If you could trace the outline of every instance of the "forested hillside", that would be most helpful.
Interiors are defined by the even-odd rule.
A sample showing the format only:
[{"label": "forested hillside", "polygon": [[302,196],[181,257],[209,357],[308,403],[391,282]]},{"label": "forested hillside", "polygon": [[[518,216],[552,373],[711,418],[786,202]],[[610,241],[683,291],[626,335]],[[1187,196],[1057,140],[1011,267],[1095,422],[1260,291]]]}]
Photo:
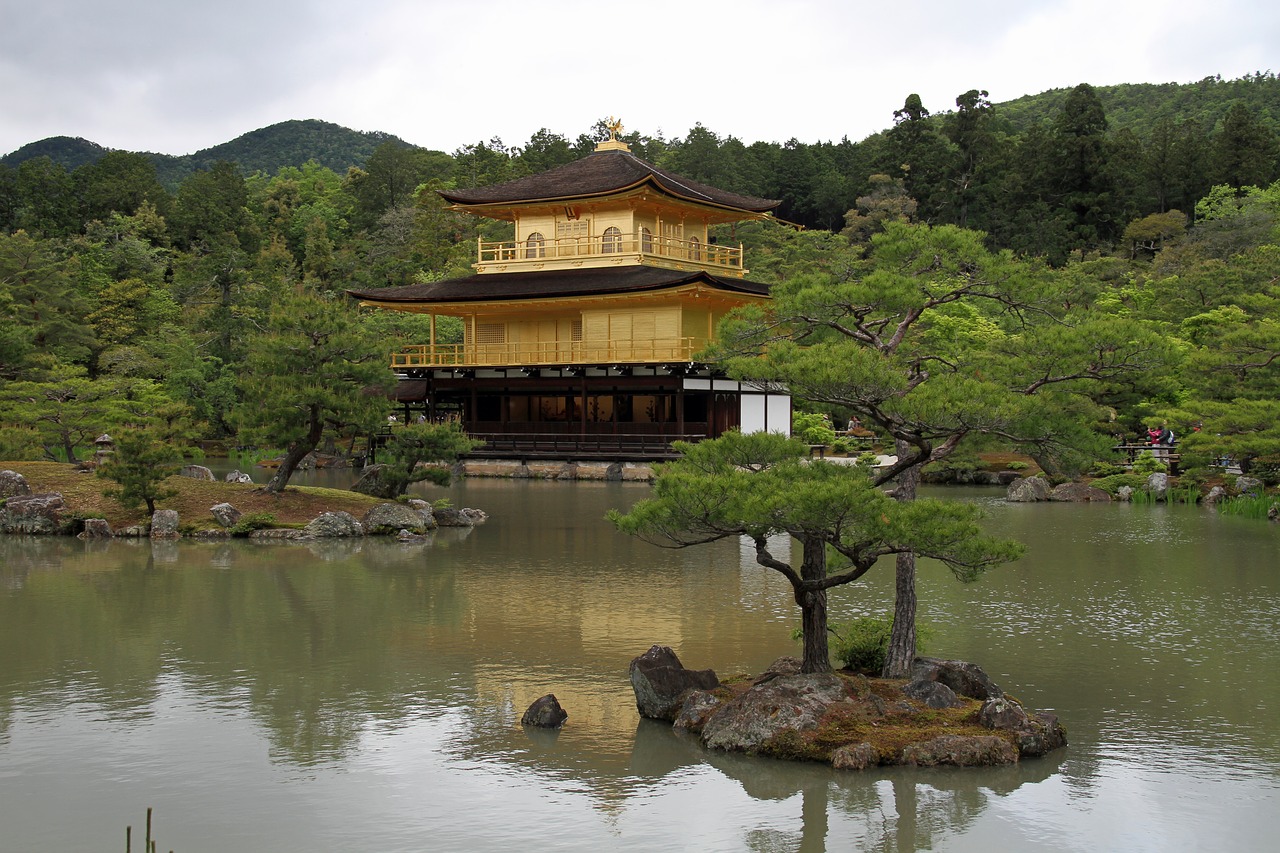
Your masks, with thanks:
[{"label": "forested hillside", "polygon": [[[996,105],[980,89],[958,93],[956,104],[928,105],[908,94],[885,131],[859,142],[749,144],[698,125],[674,140],[632,132],[625,137],[636,154],[680,174],[731,190],[782,200],[778,216],[804,230],[773,224],[726,228],[723,240],[746,243],[752,278],[775,283],[818,273],[836,282],[873,274],[886,222],[907,222],[914,230],[953,226],[982,232],[987,252],[1002,252],[1051,281],[1062,304],[1087,305],[1133,321],[1171,342],[1171,356],[1142,385],[1100,382],[1090,394],[1098,409],[1079,416],[1101,435],[1131,433],[1154,419],[1172,418],[1184,435],[1199,431],[1203,452],[1265,457],[1280,453],[1278,385],[1280,268],[1280,81],[1268,74],[1235,81],[1208,80],[1185,86],[1082,86]],[[469,274],[477,233],[496,240],[509,227],[448,212],[435,189],[486,184],[537,172],[585,155],[605,133],[602,122],[574,139],[543,129],[519,146],[490,138],[448,153],[418,148],[381,134],[359,134],[319,122],[286,122],[189,157],[165,172],[156,155],[104,150],[82,140],[46,140],[5,158],[0,175],[0,458],[80,456],[93,437],[117,424],[156,421],[184,439],[237,436],[251,392],[245,361],[281,303],[302,293],[328,302],[334,312],[353,311],[342,292]],[[351,316],[362,336],[383,349],[427,339],[423,319],[366,311]]]},{"label": "forested hillside", "polygon": [[[247,174],[258,172],[272,174],[285,166],[299,166],[312,161],[341,174],[351,167],[364,165],[377,147],[388,141],[408,148],[408,143],[387,133],[354,131],[332,123],[315,120],[296,120],[283,122],[247,133],[231,141],[187,155],[179,156],[151,153],[144,154],[154,165],[157,180],[169,191],[175,191],[184,179],[197,170],[209,168],[219,162],[234,162]],[[29,144],[1,158],[0,165],[16,168],[28,160],[44,157],[68,170],[96,162],[110,150],[81,138],[54,137]]]}]

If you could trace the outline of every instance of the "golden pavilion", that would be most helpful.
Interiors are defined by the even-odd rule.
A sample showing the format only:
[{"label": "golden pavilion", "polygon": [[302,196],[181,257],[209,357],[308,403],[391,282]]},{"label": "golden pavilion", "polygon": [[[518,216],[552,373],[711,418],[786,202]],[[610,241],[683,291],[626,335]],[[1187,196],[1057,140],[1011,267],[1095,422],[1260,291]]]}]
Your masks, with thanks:
[{"label": "golden pavilion", "polygon": [[[730,429],[790,432],[790,397],[737,382],[696,357],[714,338],[717,322],[732,308],[768,299],[768,286],[746,279],[743,248],[718,244],[708,231],[716,224],[768,218],[779,202],[726,192],[671,173],[636,157],[618,136],[615,122],[610,137],[585,158],[545,172],[490,186],[440,193],[456,210],[514,223],[514,240],[479,243],[475,274],[465,278],[348,293],[366,306],[431,315],[431,341],[392,354],[392,366],[402,377],[395,395],[408,417],[457,418],[468,433],[487,442],[477,456],[661,459],[671,456],[670,442],[715,437]],[[460,317],[464,328],[462,343],[437,343],[435,317]]]}]

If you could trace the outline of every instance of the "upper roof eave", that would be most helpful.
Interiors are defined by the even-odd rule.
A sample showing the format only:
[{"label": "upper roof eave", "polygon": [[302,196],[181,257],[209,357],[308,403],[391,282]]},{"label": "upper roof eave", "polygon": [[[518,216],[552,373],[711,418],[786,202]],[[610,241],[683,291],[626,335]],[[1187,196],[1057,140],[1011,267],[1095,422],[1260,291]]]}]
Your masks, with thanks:
[{"label": "upper roof eave", "polygon": [[683,201],[761,217],[778,206],[781,201],[747,196],[709,186],[659,168],[626,151],[611,150],[597,152],[575,161],[538,174],[480,188],[440,191],[440,195],[455,206],[470,210],[504,207],[516,204],[561,203],[577,200],[605,197],[630,190],[650,182],[656,190]]}]

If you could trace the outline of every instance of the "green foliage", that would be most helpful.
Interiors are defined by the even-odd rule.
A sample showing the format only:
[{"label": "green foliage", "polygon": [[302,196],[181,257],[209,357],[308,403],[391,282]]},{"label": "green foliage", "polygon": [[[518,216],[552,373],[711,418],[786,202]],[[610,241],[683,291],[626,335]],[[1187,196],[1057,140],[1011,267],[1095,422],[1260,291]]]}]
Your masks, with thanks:
[{"label": "green foliage", "polygon": [[1266,486],[1273,487],[1280,485],[1280,454],[1269,454],[1253,458],[1248,475],[1262,481]]},{"label": "green foliage", "polygon": [[1154,473],[1168,473],[1168,465],[1156,457],[1152,451],[1146,450],[1140,452],[1134,461],[1132,469],[1135,474],[1142,475],[1148,475]]},{"label": "green foliage", "polygon": [[831,624],[831,631],[837,637],[833,650],[834,656],[846,668],[860,672],[877,674],[883,669],[892,631],[892,613],[884,617],[864,617],[841,623]]},{"label": "green foliage", "polygon": [[810,445],[832,445],[835,441],[835,433],[828,416],[818,413],[796,411],[792,416],[792,433],[806,443]]},{"label": "green foliage", "polygon": [[1280,504],[1273,495],[1243,495],[1226,498],[1216,504],[1218,511],[1224,514],[1259,520],[1271,518],[1273,512],[1280,511]]},{"label": "green foliage", "polygon": [[457,424],[422,424],[401,425],[395,429],[390,440],[382,452],[382,458],[387,466],[382,479],[392,487],[391,497],[403,495],[411,484],[428,480],[440,486],[447,486],[451,480],[449,468],[432,466],[428,463],[452,463],[462,455],[482,445],[482,441],[475,440],[466,435]]},{"label": "green foliage", "polygon": [[1107,478],[1125,473],[1127,469],[1122,465],[1104,460],[1098,460],[1093,463],[1088,472],[1090,477],[1099,478]]},{"label": "green foliage", "polygon": [[1005,466],[1007,470],[1018,471],[1024,470],[1028,468],[1028,464],[1021,461],[1015,460],[1010,462]]},{"label": "green foliage", "polygon": [[1132,473],[1118,473],[1090,481],[1090,485],[1103,490],[1115,497],[1119,489],[1126,486],[1135,491],[1135,493],[1144,489],[1146,485],[1146,477]]},{"label": "green foliage", "polygon": [[239,381],[243,401],[235,413],[242,444],[284,446],[285,457],[266,489],[274,492],[282,491],[299,462],[319,445],[326,432],[339,436],[354,432],[370,433],[382,423],[387,409],[386,394],[395,378],[388,368],[389,354],[379,343],[360,336],[351,306],[332,303],[312,295],[298,294],[281,298],[270,310],[265,333],[253,339]]},{"label": "green foliage", "polygon": [[[924,499],[904,503],[887,497],[864,468],[808,459],[808,446],[800,440],[769,433],[733,434],[692,445],[678,444],[683,458],[660,468],[651,497],[638,503],[626,514],[611,510],[607,518],[622,531],[666,547],[686,547],[732,537],[747,537],[755,543],[757,562],[784,575],[791,584],[804,621],[804,668],[810,672],[828,669],[826,609],[816,606],[827,589],[852,582],[870,570],[881,556],[909,551],[943,561],[961,581],[973,580],[989,567],[1015,559],[1022,552],[1015,543],[986,536],[977,528],[978,508],[972,505]],[[787,564],[768,551],[768,537],[786,533],[801,546],[801,560]],[[829,564],[827,550],[837,556]]]},{"label": "green foliage", "polygon": [[105,495],[115,498],[124,508],[133,509],[145,504],[148,513],[155,513],[157,502],[175,496],[178,491],[164,485],[164,481],[178,472],[182,462],[181,452],[169,441],[169,437],[154,429],[121,429],[114,437],[114,453],[102,462],[96,472],[97,476],[114,481],[120,487],[103,490]]},{"label": "green foliage", "polygon": [[277,522],[274,514],[267,512],[257,512],[242,515],[233,526],[228,529],[229,534],[234,537],[247,537],[255,530],[275,528]]}]

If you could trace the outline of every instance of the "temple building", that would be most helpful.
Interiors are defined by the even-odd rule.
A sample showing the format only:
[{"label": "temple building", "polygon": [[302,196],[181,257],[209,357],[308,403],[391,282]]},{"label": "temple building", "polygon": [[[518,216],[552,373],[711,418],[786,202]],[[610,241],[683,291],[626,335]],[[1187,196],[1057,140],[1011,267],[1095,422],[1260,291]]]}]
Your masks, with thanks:
[{"label": "temple building", "polygon": [[[712,225],[769,217],[779,202],[726,192],[667,172],[633,155],[613,124],[611,137],[585,158],[549,171],[496,185],[440,193],[455,210],[514,223],[514,240],[479,243],[475,274],[466,278],[348,293],[366,306],[431,315],[430,340],[392,355],[392,366],[402,378],[395,394],[407,417],[456,418],[470,435],[488,442],[477,455],[637,459],[662,459],[671,455],[670,442],[715,437],[728,430],[790,432],[790,398],[733,381],[696,357],[714,337],[717,322],[731,309],[768,299],[768,286],[747,280],[743,249],[719,244],[707,233]],[[437,342],[435,317],[460,317],[464,329],[462,343]]]}]

